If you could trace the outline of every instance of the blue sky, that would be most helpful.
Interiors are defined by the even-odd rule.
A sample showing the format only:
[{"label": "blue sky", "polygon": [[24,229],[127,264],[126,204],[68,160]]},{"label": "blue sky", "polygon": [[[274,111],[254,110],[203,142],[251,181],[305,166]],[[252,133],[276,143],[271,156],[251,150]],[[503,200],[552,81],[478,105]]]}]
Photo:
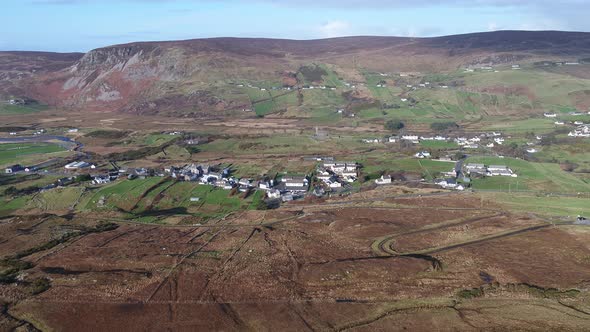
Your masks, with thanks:
[{"label": "blue sky", "polygon": [[561,1],[539,0],[448,0],[291,0],[287,1],[271,0],[49,0],[2,0],[4,14],[0,20],[0,50],[84,51],[104,46],[135,41],[170,40],[226,36],[307,39],[357,35],[431,36],[505,29],[590,31],[590,24],[585,15],[588,11],[586,0],[567,0]]}]

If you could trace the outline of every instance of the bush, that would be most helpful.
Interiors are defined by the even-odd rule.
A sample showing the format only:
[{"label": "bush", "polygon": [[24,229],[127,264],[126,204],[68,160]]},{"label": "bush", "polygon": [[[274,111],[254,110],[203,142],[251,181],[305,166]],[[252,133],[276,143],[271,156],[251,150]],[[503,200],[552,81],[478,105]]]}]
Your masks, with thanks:
[{"label": "bush", "polygon": [[84,135],[87,137],[97,138],[110,139],[119,139],[125,137],[130,133],[126,131],[106,130],[97,130]]},{"label": "bush", "polygon": [[46,278],[37,278],[39,279],[35,279],[29,286],[28,290],[31,295],[36,295],[41,293],[47,290],[51,287],[50,281]]},{"label": "bush", "polygon": [[459,128],[459,125],[457,123],[453,122],[436,122],[431,124],[431,129],[437,131],[445,131],[457,129]]},{"label": "bush", "polygon": [[462,290],[457,294],[458,296],[459,297],[465,299],[470,299],[480,297],[484,295],[484,293],[482,289],[480,288],[472,288],[474,289]]},{"label": "bush", "polygon": [[402,121],[398,120],[390,120],[386,122],[384,128],[392,132],[396,132],[404,128],[405,126],[405,125]]}]

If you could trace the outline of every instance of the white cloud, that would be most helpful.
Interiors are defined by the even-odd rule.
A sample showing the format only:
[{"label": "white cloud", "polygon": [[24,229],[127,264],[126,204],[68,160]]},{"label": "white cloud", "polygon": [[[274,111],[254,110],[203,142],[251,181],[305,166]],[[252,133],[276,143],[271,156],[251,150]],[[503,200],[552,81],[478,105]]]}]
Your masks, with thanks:
[{"label": "white cloud", "polygon": [[324,24],[319,27],[319,35],[325,38],[340,37],[344,36],[351,35],[352,28],[349,22],[336,20],[334,21],[330,21]]}]

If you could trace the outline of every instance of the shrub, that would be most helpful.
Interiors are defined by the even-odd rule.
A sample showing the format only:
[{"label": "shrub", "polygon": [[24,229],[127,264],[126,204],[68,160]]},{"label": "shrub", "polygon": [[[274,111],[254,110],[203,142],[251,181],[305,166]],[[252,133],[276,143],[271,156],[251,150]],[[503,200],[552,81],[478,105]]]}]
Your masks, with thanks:
[{"label": "shrub", "polygon": [[386,122],[384,127],[388,130],[394,132],[396,132],[404,128],[405,126],[405,125],[402,121],[398,120],[390,120]]},{"label": "shrub", "polygon": [[431,129],[437,131],[445,131],[457,129],[459,128],[459,125],[457,123],[453,122],[436,122],[431,124]]}]

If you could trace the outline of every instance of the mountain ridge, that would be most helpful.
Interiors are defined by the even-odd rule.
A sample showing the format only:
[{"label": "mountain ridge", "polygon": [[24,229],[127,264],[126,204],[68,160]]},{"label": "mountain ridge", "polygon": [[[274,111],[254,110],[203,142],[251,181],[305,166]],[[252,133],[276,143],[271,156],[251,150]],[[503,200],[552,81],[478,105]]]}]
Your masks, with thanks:
[{"label": "mountain ridge", "polygon": [[[308,40],[226,37],[169,41],[134,42],[97,48],[84,54],[69,53],[26,52],[20,51],[0,52],[0,94],[23,95],[51,105],[66,107],[144,112],[147,104],[152,113],[162,109],[193,105],[207,112],[249,106],[247,101],[231,100],[220,95],[216,90],[221,82],[240,80],[256,80],[280,81],[285,74],[296,72],[302,66],[312,63],[323,63],[335,67],[341,72],[352,72],[361,68],[368,70],[394,72],[412,71],[421,72],[450,71],[464,66],[506,64],[556,59],[575,60],[590,55],[590,33],[558,31],[513,31],[508,30],[424,38],[381,36],[356,36]],[[22,57],[20,65],[14,60]]]}]

